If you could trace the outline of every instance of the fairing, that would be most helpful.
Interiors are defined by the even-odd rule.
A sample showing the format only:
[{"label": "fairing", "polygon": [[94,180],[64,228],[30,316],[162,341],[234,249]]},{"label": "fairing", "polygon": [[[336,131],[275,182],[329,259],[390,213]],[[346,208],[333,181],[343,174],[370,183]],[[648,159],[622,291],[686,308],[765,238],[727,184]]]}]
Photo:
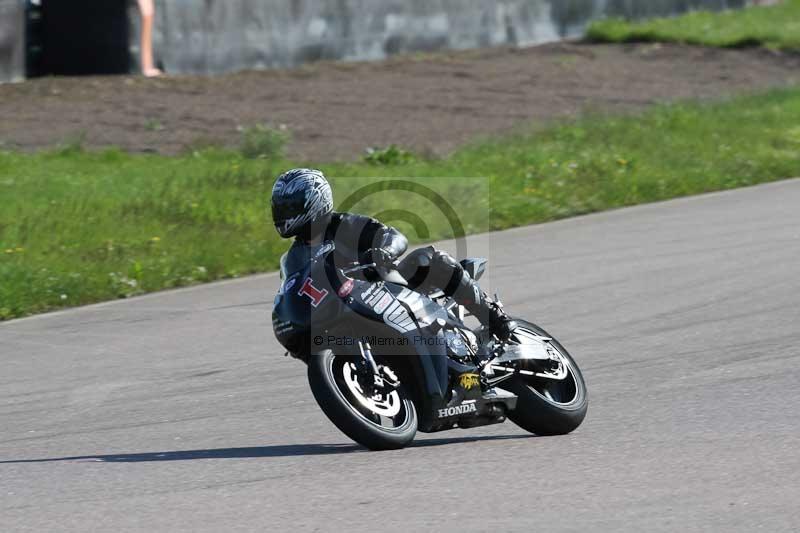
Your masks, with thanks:
[{"label": "fairing", "polygon": [[394,362],[406,376],[404,382],[414,389],[421,430],[428,430],[436,425],[438,410],[444,406],[448,383],[447,339],[442,330],[456,324],[444,309],[426,296],[391,283],[354,280],[352,290],[342,297],[338,293],[347,279],[334,267],[332,243],[324,243],[319,246],[302,250],[305,257],[288,257],[282,260],[282,284],[273,309],[273,325],[277,339],[293,354],[303,359],[313,353],[328,349],[341,353],[357,353],[358,340],[369,341],[375,358],[402,357]]}]

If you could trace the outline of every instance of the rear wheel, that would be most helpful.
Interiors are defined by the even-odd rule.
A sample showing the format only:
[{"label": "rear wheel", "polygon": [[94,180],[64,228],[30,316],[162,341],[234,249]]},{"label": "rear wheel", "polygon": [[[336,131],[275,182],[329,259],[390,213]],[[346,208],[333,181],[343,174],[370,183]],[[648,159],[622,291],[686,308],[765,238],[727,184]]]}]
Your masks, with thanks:
[{"label": "rear wheel", "polygon": [[517,320],[520,328],[514,332],[518,343],[535,342],[534,337],[540,336],[552,339],[549,343],[553,355],[560,361],[566,371],[566,376],[560,380],[542,377],[518,375],[499,386],[510,391],[518,396],[517,406],[508,416],[511,420],[524,429],[538,435],[560,435],[569,433],[577,428],[582,422],[586,415],[588,407],[588,397],[585,383],[578,365],[564,347],[543,329],[529,322]]},{"label": "rear wheel", "polygon": [[418,421],[413,402],[402,385],[395,389],[388,387],[372,390],[368,381],[373,378],[372,373],[360,371],[357,358],[350,356],[338,356],[329,350],[308,358],[308,379],[314,397],[325,414],[340,430],[353,440],[372,450],[400,449],[412,441],[416,433]]}]

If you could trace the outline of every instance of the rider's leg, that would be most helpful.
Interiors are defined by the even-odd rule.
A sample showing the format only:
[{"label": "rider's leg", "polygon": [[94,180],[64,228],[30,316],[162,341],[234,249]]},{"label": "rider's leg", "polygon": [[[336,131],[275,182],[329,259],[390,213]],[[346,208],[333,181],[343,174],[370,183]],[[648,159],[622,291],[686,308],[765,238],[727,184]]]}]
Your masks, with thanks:
[{"label": "rider's leg", "polygon": [[413,251],[400,264],[400,271],[409,281],[411,288],[439,288],[448,296],[452,296],[459,304],[463,306],[494,334],[506,341],[518,324],[509,318],[502,309],[482,291],[477,283],[452,256],[433,247],[428,247]]},{"label": "rider's leg", "polygon": [[430,268],[435,250],[431,245],[427,247],[416,249],[408,254],[400,262],[398,266],[398,270],[401,274],[409,283],[409,288],[416,290],[426,290],[431,289],[435,286],[431,283],[430,274]]}]

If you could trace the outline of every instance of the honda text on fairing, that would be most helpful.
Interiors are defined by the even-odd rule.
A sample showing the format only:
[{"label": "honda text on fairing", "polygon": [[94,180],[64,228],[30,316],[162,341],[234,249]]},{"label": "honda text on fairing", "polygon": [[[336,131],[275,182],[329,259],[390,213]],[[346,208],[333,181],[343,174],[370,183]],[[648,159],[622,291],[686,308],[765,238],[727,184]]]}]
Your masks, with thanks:
[{"label": "honda text on fairing", "polygon": [[[408,243],[400,232],[366,216],[332,212],[332,190],[320,171],[296,168],[279,177],[273,189],[272,210],[275,227],[281,236],[296,240],[281,262],[282,285],[275,299],[272,321],[276,337],[292,356],[307,363],[310,388],[321,409],[338,428],[355,441],[373,450],[401,448],[412,441],[417,431],[431,432],[499,423],[508,418],[526,430],[541,435],[567,434],[579,426],[586,415],[588,402],[585,382],[575,361],[559,342],[535,324],[508,316],[497,298],[491,300],[477,285],[487,266],[484,258],[458,261],[431,246],[414,251],[398,262]],[[464,319],[472,314],[481,324],[469,328]]]}]

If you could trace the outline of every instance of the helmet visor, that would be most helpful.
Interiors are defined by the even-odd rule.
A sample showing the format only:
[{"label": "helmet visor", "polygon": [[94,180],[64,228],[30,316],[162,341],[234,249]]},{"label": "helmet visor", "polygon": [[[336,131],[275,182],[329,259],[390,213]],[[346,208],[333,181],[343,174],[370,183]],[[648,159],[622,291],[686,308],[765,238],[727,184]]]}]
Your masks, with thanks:
[{"label": "helmet visor", "polygon": [[273,200],[272,205],[272,215],[273,221],[277,228],[285,225],[286,221],[296,218],[305,213],[305,194],[301,192],[300,194],[295,194],[288,197],[284,197],[277,200]]}]

